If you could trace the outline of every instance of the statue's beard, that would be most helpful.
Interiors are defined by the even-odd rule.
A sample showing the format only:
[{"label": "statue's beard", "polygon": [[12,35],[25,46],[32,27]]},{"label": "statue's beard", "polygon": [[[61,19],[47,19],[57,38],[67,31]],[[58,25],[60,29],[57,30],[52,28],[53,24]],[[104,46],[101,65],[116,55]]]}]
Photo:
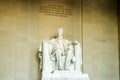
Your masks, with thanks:
[{"label": "statue's beard", "polygon": [[58,39],[63,39],[63,36],[58,36]]}]

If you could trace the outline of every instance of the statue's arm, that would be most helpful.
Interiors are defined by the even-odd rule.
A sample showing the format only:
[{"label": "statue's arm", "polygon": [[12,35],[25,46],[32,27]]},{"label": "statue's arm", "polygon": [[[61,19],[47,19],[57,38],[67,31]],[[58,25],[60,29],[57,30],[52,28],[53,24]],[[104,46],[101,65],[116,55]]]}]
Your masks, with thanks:
[{"label": "statue's arm", "polygon": [[54,40],[50,40],[49,45],[50,43],[49,48],[50,56],[51,58],[54,57],[55,53],[54,52],[53,43],[54,45]]}]

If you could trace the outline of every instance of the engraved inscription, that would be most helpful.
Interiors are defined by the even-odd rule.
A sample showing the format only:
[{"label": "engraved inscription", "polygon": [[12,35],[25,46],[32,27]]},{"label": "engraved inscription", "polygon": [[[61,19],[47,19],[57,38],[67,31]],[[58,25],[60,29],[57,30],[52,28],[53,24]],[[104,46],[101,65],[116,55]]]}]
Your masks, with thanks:
[{"label": "engraved inscription", "polygon": [[39,12],[44,14],[47,15],[55,16],[64,17],[71,16],[72,14],[72,12],[70,8],[67,8],[63,6],[59,5],[48,4],[46,5],[40,5],[40,7]]}]

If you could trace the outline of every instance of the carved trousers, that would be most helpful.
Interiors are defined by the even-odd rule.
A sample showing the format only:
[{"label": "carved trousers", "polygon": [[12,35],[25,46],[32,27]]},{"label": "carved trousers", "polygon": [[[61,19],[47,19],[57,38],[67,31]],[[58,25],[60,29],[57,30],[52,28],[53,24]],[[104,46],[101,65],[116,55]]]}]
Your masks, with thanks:
[{"label": "carved trousers", "polygon": [[[72,50],[69,50],[65,52],[65,56],[62,56],[62,51],[60,49],[56,49],[55,53],[56,55],[56,64],[58,68],[58,70],[69,70],[69,65],[70,67],[71,60],[73,56],[73,54]],[[63,62],[62,57],[66,57],[63,59],[65,59],[63,64],[62,60]]]}]

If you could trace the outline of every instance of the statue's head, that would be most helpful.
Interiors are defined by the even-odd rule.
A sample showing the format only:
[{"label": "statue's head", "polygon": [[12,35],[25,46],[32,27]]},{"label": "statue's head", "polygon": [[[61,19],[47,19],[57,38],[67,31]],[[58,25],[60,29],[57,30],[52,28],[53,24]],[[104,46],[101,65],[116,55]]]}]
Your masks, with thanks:
[{"label": "statue's head", "polygon": [[57,31],[57,33],[58,37],[62,37],[63,33],[63,29],[62,28],[58,28]]}]

